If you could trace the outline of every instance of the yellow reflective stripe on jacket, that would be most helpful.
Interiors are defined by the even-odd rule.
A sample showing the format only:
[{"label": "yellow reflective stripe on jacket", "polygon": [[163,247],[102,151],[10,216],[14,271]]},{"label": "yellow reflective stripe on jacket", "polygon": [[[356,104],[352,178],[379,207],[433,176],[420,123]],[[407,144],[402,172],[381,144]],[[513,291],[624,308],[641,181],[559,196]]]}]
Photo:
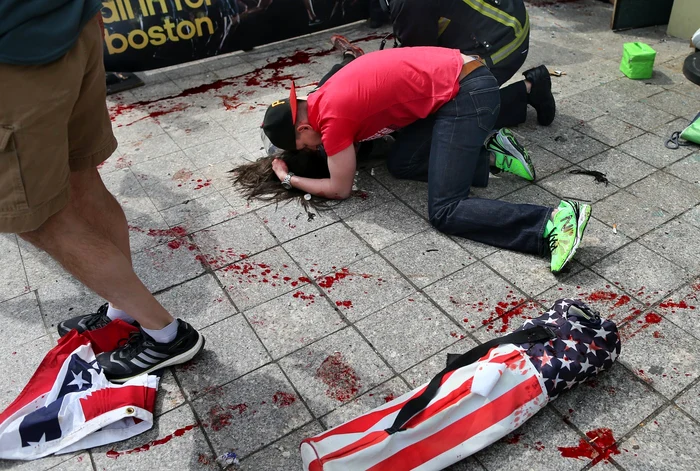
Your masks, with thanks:
[{"label": "yellow reflective stripe on jacket", "polygon": [[438,36],[442,35],[446,29],[449,25],[451,21],[450,19],[443,17],[441,17],[438,21]]},{"label": "yellow reflective stripe on jacket", "polygon": [[519,37],[524,28],[517,19],[501,10],[487,3],[483,0],[463,0],[466,4],[479,13],[492,19],[508,27],[510,27],[514,30],[516,37]]},{"label": "yellow reflective stripe on jacket", "polygon": [[526,16],[525,26],[520,35],[516,36],[514,40],[500,49],[490,56],[494,65],[506,58],[520,47],[528,36],[530,27],[529,21],[529,17]]}]

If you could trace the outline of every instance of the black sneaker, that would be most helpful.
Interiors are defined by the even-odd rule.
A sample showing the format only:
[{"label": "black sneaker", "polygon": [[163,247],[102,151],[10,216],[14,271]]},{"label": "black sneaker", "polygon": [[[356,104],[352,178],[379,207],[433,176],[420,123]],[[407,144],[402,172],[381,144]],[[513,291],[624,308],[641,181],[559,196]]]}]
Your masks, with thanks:
[{"label": "black sneaker", "polygon": [[527,80],[531,83],[531,90],[528,96],[528,103],[536,109],[539,124],[546,126],[550,125],[554,120],[556,112],[556,105],[555,100],[551,91],[551,78],[548,69],[543,65],[526,71],[523,74]]},{"label": "black sneaker", "polygon": [[157,343],[141,329],[130,336],[126,344],[110,352],[105,352],[97,355],[97,361],[103,369],[107,378],[116,383],[122,383],[142,374],[147,374],[159,369],[187,362],[196,356],[203,348],[205,341],[204,337],[190,325],[178,318],[178,330],[176,338],[170,343]]},{"label": "black sneaker", "polygon": [[112,321],[107,315],[108,307],[108,302],[99,308],[96,313],[73,317],[58,324],[57,328],[59,336],[63,337],[68,334],[71,330],[75,329],[80,333],[99,329],[104,327]]}]

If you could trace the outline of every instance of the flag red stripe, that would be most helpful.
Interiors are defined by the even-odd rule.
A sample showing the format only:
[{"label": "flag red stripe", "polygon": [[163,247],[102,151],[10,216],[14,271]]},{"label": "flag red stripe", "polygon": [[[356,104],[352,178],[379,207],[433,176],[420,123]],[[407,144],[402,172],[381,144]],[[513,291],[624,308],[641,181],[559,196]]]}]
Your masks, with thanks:
[{"label": "flag red stripe", "polygon": [[133,406],[153,412],[155,404],[156,394],[156,389],[145,386],[115,386],[97,390],[93,392],[88,396],[80,398],[80,402],[86,422],[105,413],[110,412],[122,407]]},{"label": "flag red stripe", "polygon": [[62,367],[66,359],[79,347],[88,343],[88,340],[78,334],[77,331],[73,331],[60,339],[57,346],[50,350],[46,355],[32,377],[19,395],[0,415],[0,424],[4,422],[9,417],[42,395],[51,391]]},{"label": "flag red stripe", "polygon": [[[356,418],[337,427],[328,431],[321,435],[309,438],[303,440],[302,443],[306,443],[319,442],[330,436],[344,434],[357,433],[361,433],[368,430],[385,417],[392,414],[403,407],[407,402],[423,393],[427,386],[424,386],[418,390],[408,399],[385,409],[377,410]],[[508,354],[500,355],[490,360],[489,363],[505,363],[511,360],[515,356],[521,357],[520,352],[514,351]],[[445,375],[440,383],[443,384],[456,372],[454,371]],[[487,358],[495,347],[493,347],[482,359]]]},{"label": "flag red stripe", "polygon": [[543,392],[536,376],[532,376],[506,393],[470,414],[460,419],[425,439],[409,446],[374,466],[367,471],[393,471],[397,469],[412,469],[468,440],[509,416],[518,408],[538,397]]}]

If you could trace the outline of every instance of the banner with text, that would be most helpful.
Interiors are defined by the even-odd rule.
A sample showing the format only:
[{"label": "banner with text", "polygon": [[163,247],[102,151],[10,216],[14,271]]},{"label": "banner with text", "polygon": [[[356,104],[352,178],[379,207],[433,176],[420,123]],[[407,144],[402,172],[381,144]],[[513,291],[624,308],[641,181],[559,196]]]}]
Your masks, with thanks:
[{"label": "banner with text", "polygon": [[112,0],[103,2],[102,13],[104,23],[104,50],[106,71],[129,72],[155,69],[240,50],[248,50],[256,46],[306,34],[366,18],[369,11],[368,0]]}]

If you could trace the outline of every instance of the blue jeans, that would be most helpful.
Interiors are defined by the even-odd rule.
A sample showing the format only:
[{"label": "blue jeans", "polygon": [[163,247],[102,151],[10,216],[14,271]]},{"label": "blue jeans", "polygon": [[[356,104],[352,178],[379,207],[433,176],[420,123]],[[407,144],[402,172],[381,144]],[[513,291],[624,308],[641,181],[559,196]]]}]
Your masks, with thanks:
[{"label": "blue jeans", "polygon": [[470,186],[486,186],[489,177],[488,158],[484,143],[491,132],[500,111],[499,84],[486,67],[480,67],[463,79],[456,97],[427,118],[416,122],[401,130],[390,154],[387,165],[391,174],[397,178],[429,181],[428,210],[431,224],[442,232],[463,237],[494,246],[521,252],[544,255],[549,249],[543,233],[552,208],[527,204],[515,204],[503,201],[469,197]]}]

